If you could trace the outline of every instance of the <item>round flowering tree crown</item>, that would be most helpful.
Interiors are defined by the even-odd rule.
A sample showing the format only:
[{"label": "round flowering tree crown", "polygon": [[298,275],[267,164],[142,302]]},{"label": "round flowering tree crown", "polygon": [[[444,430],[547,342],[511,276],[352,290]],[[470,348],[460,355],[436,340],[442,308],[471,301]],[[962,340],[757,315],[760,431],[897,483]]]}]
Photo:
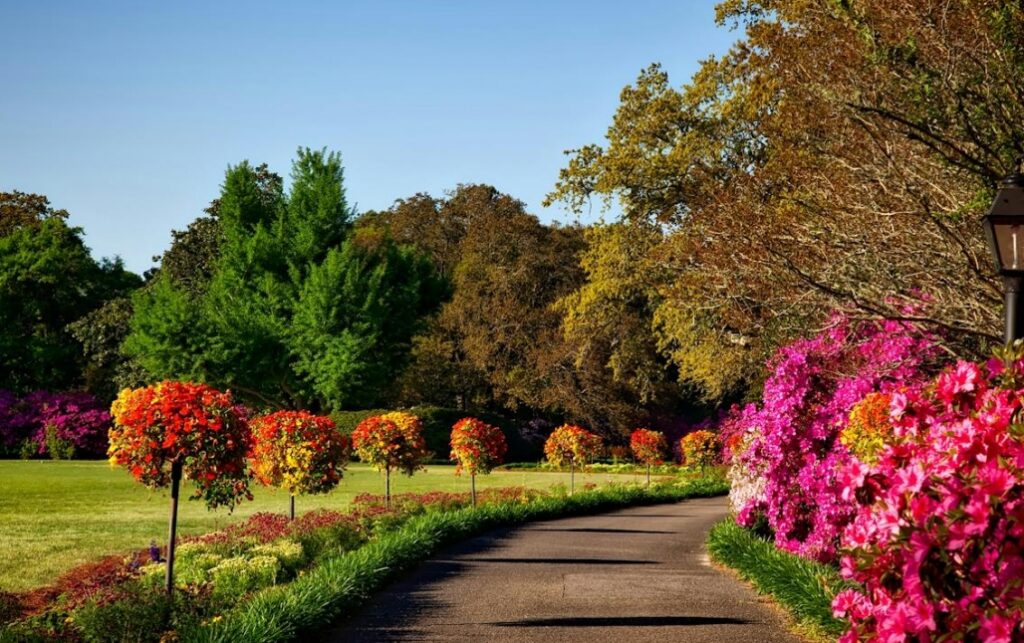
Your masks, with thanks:
[{"label": "round flowering tree crown", "polygon": [[680,441],[680,450],[682,457],[682,463],[687,466],[705,468],[720,462],[721,445],[718,436],[713,432],[705,430],[698,430],[685,435]]},{"label": "round flowering tree crown", "polygon": [[668,443],[663,433],[639,427],[630,434],[630,448],[636,460],[641,463],[648,466],[655,466],[663,463],[665,454],[668,448]]},{"label": "round flowering tree crown", "polygon": [[411,476],[417,470],[423,468],[422,463],[429,455],[422,432],[422,421],[414,415],[402,412],[393,412],[378,416],[372,416],[359,423],[352,435],[352,444],[360,459],[380,470],[386,471],[397,470]]},{"label": "round flowering tree crown", "polygon": [[544,452],[548,461],[555,466],[560,466],[564,464],[577,465],[583,465],[599,457],[603,450],[603,443],[600,437],[581,427],[574,425],[565,424],[556,428],[547,439],[544,446]]},{"label": "round flowering tree crown", "polygon": [[250,423],[254,440],[251,452],[253,475],[260,483],[285,489],[292,495],[325,493],[336,487],[343,475],[350,449],[349,439],[338,432],[333,421],[327,417],[313,415],[306,411],[281,411],[258,417]]},{"label": "round flowering tree crown", "polygon": [[464,470],[473,475],[478,473],[487,474],[496,466],[502,463],[507,447],[505,436],[501,430],[478,419],[469,417],[460,420],[454,425],[451,435],[451,459],[457,463],[456,470],[457,474]]},{"label": "round flowering tree crown", "polygon": [[203,499],[208,507],[226,506],[234,507],[241,498],[250,498],[246,457],[250,443],[249,430],[230,393],[219,391],[207,385],[164,380],[156,385],[122,391],[111,407],[114,423],[109,432],[109,457],[112,464],[124,466],[140,482],[151,488],[162,488],[171,484],[173,464],[179,463],[183,476],[196,484],[194,497]]}]

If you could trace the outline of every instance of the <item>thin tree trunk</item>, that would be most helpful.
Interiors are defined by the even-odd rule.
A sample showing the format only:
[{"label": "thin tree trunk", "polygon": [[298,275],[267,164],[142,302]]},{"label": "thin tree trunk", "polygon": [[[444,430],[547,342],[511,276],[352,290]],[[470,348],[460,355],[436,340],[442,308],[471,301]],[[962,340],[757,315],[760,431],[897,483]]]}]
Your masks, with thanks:
[{"label": "thin tree trunk", "polygon": [[570,495],[574,495],[574,461],[570,460]]},{"label": "thin tree trunk", "polygon": [[386,508],[390,509],[391,504],[390,477],[390,467],[385,468],[385,490]]},{"label": "thin tree trunk", "polygon": [[179,460],[172,463],[171,478],[171,497],[168,546],[167,551],[167,562],[165,582],[165,587],[168,597],[173,593],[173,576],[175,556],[176,532],[180,482],[182,475],[182,464]]},{"label": "thin tree trunk", "polygon": [[471,473],[471,494],[472,506],[475,508],[477,505],[477,496],[475,482],[475,473]]},{"label": "thin tree trunk", "polygon": [[646,474],[647,478],[646,485],[649,489],[651,482],[651,466],[648,462],[647,466],[647,470]]},{"label": "thin tree trunk", "polygon": [[295,517],[295,496],[291,494],[290,499],[290,520],[294,521]]}]

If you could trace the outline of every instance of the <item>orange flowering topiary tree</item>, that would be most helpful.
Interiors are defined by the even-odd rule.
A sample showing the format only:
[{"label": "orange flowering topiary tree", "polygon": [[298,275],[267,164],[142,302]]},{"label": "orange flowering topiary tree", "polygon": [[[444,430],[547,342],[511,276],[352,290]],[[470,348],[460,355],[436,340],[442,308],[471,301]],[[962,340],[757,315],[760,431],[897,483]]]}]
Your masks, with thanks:
[{"label": "orange flowering topiary tree", "polygon": [[338,432],[333,421],[328,417],[314,415],[306,411],[280,411],[258,417],[251,422],[253,441],[250,457],[254,477],[262,484],[287,490],[290,495],[290,518],[295,519],[295,495],[325,493],[335,488],[341,479],[349,456],[350,440]]},{"label": "orange flowering topiary tree", "polygon": [[451,459],[457,463],[456,474],[464,470],[470,473],[472,505],[476,507],[476,497],[475,478],[477,473],[488,474],[493,468],[501,463],[507,450],[507,444],[503,431],[476,418],[467,417],[456,422],[451,433]]},{"label": "orange flowering topiary tree", "polygon": [[246,459],[250,443],[250,434],[243,414],[229,393],[216,390],[206,385],[172,381],[165,381],[155,385],[122,391],[112,406],[113,425],[109,432],[109,455],[111,464],[125,466],[136,479],[151,488],[171,487],[171,505],[166,577],[167,592],[172,591],[179,484],[183,476],[194,482],[196,488],[193,498],[203,499],[210,508],[224,505],[232,509],[241,498],[251,499]]},{"label": "orange flowering topiary tree", "polygon": [[680,441],[680,450],[683,464],[692,467],[700,467],[702,472],[709,466],[716,464],[720,460],[721,450],[721,444],[717,433],[705,430],[696,430],[682,437]]},{"label": "orange flowering topiary tree", "polygon": [[357,426],[352,435],[352,443],[360,459],[385,473],[385,494],[386,506],[390,507],[390,476],[392,470],[398,470],[410,476],[417,470],[423,468],[422,463],[429,457],[422,431],[422,421],[414,415],[402,412],[393,412],[367,418]]},{"label": "orange flowering topiary tree", "polygon": [[639,427],[630,434],[630,448],[636,460],[646,466],[647,486],[650,486],[651,476],[651,467],[662,463],[668,447],[667,439],[663,433]]},{"label": "orange flowering topiary tree", "polygon": [[565,424],[556,428],[547,439],[544,446],[545,456],[550,463],[556,466],[561,466],[568,463],[570,467],[570,493],[574,493],[574,473],[577,465],[583,466],[600,456],[603,450],[603,441],[599,436],[581,427],[574,425]]}]

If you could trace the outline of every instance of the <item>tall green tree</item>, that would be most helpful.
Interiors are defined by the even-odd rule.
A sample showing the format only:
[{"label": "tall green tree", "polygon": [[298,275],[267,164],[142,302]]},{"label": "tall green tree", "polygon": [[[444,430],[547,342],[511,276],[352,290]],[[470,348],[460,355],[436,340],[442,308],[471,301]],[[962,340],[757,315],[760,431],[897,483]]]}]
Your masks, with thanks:
[{"label": "tall green tree", "polygon": [[0,192],[0,236],[5,236],[23,228],[36,229],[45,221],[49,219],[57,219],[66,220],[70,214],[65,210],[52,208],[47,197],[43,195],[22,192],[15,190],[11,192]]},{"label": "tall green tree", "polygon": [[132,312],[130,296],[122,296],[110,300],[69,325],[68,330],[81,347],[81,353],[84,361],[82,375],[84,387],[102,400],[113,400],[121,389],[141,386],[146,381],[146,375],[137,362],[126,357],[121,350],[124,340],[130,331]]},{"label": "tall green tree", "polygon": [[413,336],[423,328],[426,317],[435,311],[445,294],[444,282],[438,278],[430,261],[412,246],[399,246],[386,237],[380,238],[366,232],[355,232],[347,242],[329,252],[323,262],[312,269],[300,293],[291,327],[290,344],[296,359],[296,371],[323,406],[371,408],[395,393],[391,385],[408,361]]},{"label": "tall green tree", "polygon": [[[200,290],[170,273],[161,274],[134,299],[135,312],[125,348],[154,377],[183,377],[229,387],[260,405],[338,408],[360,403],[353,396],[373,397],[402,366],[407,345],[421,318],[436,302],[432,272],[423,261],[385,241],[369,245],[350,235],[353,215],[346,201],[340,155],[301,148],[293,165],[289,193],[263,169],[244,163],[229,169],[214,209],[220,231],[212,274]],[[402,324],[396,324],[391,314],[402,316]]]},{"label": "tall green tree", "polygon": [[141,279],[126,270],[120,260],[94,261],[83,241],[81,228],[69,227],[65,221],[67,212],[51,210],[44,196],[15,192],[0,194],[0,343],[0,388],[22,391],[33,389],[62,389],[82,384],[83,359],[79,345],[69,331],[68,325],[100,306],[106,301],[124,295],[139,285]]},{"label": "tall green tree", "polygon": [[[545,225],[527,212],[523,203],[486,185],[461,185],[441,199],[422,194],[398,201],[389,211],[370,213],[358,221],[361,228],[379,230],[416,245],[441,265],[452,286],[451,296],[425,332],[413,339],[412,362],[402,378],[402,399],[408,403],[427,403],[473,410],[507,410],[568,416],[610,434],[647,417],[651,408],[671,407],[679,393],[674,374],[652,336],[653,295],[643,279],[647,264],[638,260],[653,242],[622,227],[587,231],[577,226]],[[585,272],[618,285],[616,295],[598,299],[583,291]]]}]

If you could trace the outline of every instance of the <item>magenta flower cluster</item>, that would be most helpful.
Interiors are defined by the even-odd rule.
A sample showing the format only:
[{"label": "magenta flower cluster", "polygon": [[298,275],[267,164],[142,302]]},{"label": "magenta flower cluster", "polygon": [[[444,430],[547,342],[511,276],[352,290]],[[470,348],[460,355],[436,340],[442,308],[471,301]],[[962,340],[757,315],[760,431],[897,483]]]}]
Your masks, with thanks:
[{"label": "magenta flower cluster", "polygon": [[770,364],[771,375],[765,383],[762,403],[736,409],[723,426],[723,439],[733,463],[742,473],[733,478],[751,489],[732,496],[745,505],[736,507],[740,523],[749,526],[762,514],[766,519],[780,548],[813,559],[828,561],[834,559],[841,531],[854,518],[855,506],[842,498],[838,473],[852,458],[837,437],[847,423],[851,408],[869,392],[899,390],[920,381],[938,356],[938,338],[910,324],[897,321],[858,321],[836,314],[824,331],[809,339],[802,339],[780,349]]},{"label": "magenta flower cluster", "polygon": [[111,417],[105,405],[88,392],[74,392],[60,393],[44,391],[33,392],[20,398],[7,391],[0,391],[0,445],[10,452],[28,440],[36,454],[43,455],[47,454],[46,431],[48,426],[54,427],[57,438],[74,446],[77,455],[89,457],[104,457],[107,447],[107,431],[110,427]]},{"label": "magenta flower cluster", "polygon": [[992,361],[984,368],[963,361],[947,369],[934,382],[895,394],[890,405],[895,437],[871,467],[851,459],[838,474],[843,498],[857,513],[842,535],[841,573],[859,586],[839,593],[832,604],[836,615],[850,619],[852,625],[841,641],[972,640],[1003,642],[1024,640],[1024,466],[1024,426],[1020,426],[1024,388],[1024,363],[1018,357]]}]

